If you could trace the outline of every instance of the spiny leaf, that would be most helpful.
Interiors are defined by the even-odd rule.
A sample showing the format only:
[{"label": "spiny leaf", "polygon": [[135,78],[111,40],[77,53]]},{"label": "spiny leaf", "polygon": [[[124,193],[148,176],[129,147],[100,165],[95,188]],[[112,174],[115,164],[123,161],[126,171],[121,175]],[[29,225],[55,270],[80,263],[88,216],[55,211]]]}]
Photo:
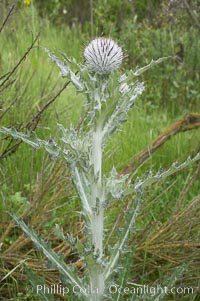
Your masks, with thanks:
[{"label": "spiny leaf", "polygon": [[34,148],[40,148],[43,141],[37,138],[35,133],[34,132],[25,134],[25,133],[18,132],[16,129],[12,128],[9,128],[3,127],[1,128],[0,129],[0,133],[6,134],[11,136],[15,139],[20,139],[26,143],[30,145]]},{"label": "spiny leaf", "polygon": [[[83,91],[84,89],[84,85],[81,80],[79,76],[78,76],[72,71],[68,65],[65,65],[63,61],[62,61],[56,56],[46,48],[44,48],[44,50],[48,55],[51,60],[55,62],[60,69],[61,71],[62,76],[64,77],[68,76],[75,87],[76,87],[77,91]],[[78,67],[79,67],[78,63],[77,66]]]},{"label": "spiny leaf", "polygon": [[149,62],[151,63],[143,67],[136,70],[135,72],[131,71],[131,74],[134,76],[138,76],[140,75],[152,67],[158,64],[159,64],[164,61],[170,58],[170,55],[169,57],[165,57],[157,59],[158,60],[153,60],[153,58],[151,62]]},{"label": "spiny leaf", "polygon": [[150,174],[147,178],[143,179],[138,179],[134,186],[135,190],[138,191],[151,185],[159,181],[163,180],[176,172],[180,171],[185,168],[189,166],[200,159],[200,153],[196,153],[198,154],[193,158],[191,160],[190,156],[186,161],[179,165],[177,162],[173,163],[171,167],[166,171],[162,172],[158,172],[154,175],[152,175]]},{"label": "spiny leaf", "polygon": [[20,139],[24,142],[37,149],[43,146],[48,153],[49,153],[52,158],[56,158],[60,155],[61,149],[57,145],[52,139],[47,140],[47,141],[39,139],[36,135],[35,132],[27,133],[18,132],[16,129],[12,128],[9,128],[4,127],[0,128],[0,133],[6,134],[11,136],[15,139]]},{"label": "spiny leaf", "polygon": [[111,194],[113,198],[120,199],[124,196],[125,192],[128,187],[127,181],[126,180],[128,179],[129,175],[123,175],[119,176],[116,171],[115,167],[113,167],[110,173],[109,177],[105,178],[106,193],[109,197],[109,194]]},{"label": "spiny leaf", "polygon": [[[91,203],[90,201],[91,195],[90,184],[86,177],[86,175],[79,170],[76,166],[73,166],[72,168],[72,172],[74,183],[81,200],[83,209],[86,214],[88,217],[91,216],[92,212],[90,204]],[[88,190],[89,188],[89,192]]]},{"label": "spiny leaf", "polygon": [[125,226],[123,230],[123,234],[121,239],[117,244],[115,248],[114,252],[105,270],[104,274],[105,280],[111,275],[114,269],[115,268],[121,253],[122,252],[124,247],[127,242],[129,235],[130,232],[135,222],[137,215],[138,215],[141,202],[141,196],[139,193],[136,200],[134,200],[133,206],[132,206],[128,221],[127,221]]},{"label": "spiny leaf", "polygon": [[[50,261],[59,271],[63,276],[67,277],[70,281],[71,285],[75,285],[81,289],[82,287],[82,283],[80,279],[69,269],[63,260],[43,241],[34,231],[34,230],[29,227],[21,220],[14,214],[11,214],[11,216],[15,221],[21,228],[30,239],[34,242],[37,247],[37,248],[42,250],[44,254]],[[88,297],[88,296],[87,292],[83,291],[83,297]]]},{"label": "spiny leaf", "polygon": [[114,110],[112,114],[108,117],[103,129],[103,134],[104,142],[109,138],[112,133],[116,131],[116,130],[120,125],[122,123],[127,120],[127,115],[130,110],[134,104],[135,99],[143,92],[144,88],[144,86],[142,82],[138,82],[133,85],[125,90],[120,90],[120,93],[124,93],[124,95],[122,99],[120,98],[116,105]]}]

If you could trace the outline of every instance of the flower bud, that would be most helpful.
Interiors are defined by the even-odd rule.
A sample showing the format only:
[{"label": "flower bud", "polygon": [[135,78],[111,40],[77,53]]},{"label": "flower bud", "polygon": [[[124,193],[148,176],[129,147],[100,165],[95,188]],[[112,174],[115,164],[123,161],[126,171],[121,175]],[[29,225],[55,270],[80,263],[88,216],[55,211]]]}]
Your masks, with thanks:
[{"label": "flower bud", "polygon": [[92,40],[86,48],[85,47],[84,56],[86,61],[86,65],[89,71],[90,72],[94,72],[100,74],[107,74],[115,70],[119,69],[123,59],[123,53],[121,47],[118,46],[112,39],[108,38],[97,38],[93,40]]}]

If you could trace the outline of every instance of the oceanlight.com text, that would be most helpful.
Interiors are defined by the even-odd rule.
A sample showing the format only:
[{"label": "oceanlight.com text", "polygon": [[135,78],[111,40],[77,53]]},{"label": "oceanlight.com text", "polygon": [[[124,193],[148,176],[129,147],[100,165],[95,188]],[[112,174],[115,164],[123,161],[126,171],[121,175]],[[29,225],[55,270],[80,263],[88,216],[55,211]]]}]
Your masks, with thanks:
[{"label": "oceanlight.com text", "polygon": [[162,286],[158,285],[156,286],[142,285],[134,284],[134,285],[123,287],[116,285],[111,285],[109,288],[110,295],[111,294],[118,294],[137,295],[141,296],[145,295],[154,296],[160,294],[180,294],[184,295],[193,294],[195,293],[194,287],[174,287],[170,288],[166,286]]}]

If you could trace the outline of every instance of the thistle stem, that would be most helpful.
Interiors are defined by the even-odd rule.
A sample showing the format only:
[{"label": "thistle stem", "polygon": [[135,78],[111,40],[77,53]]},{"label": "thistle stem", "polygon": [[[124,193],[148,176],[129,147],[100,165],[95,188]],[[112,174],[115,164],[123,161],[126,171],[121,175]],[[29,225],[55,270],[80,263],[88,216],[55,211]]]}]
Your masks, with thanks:
[{"label": "thistle stem", "polygon": [[102,206],[103,200],[102,174],[102,130],[100,125],[96,127],[96,129],[93,134],[93,162],[94,170],[92,190],[92,206],[94,210],[93,211],[91,218],[92,242],[94,246],[95,253],[102,257],[103,253],[103,229],[104,215],[104,211]]},{"label": "thistle stem", "polygon": [[[103,206],[104,197],[102,179],[102,152],[103,148],[102,141],[103,134],[102,132],[102,128],[100,124],[100,118],[99,118],[95,127],[93,134],[93,140],[92,161],[93,165],[92,188],[92,194],[91,199],[93,212],[92,213],[90,221],[91,221],[91,238],[92,244],[94,248],[94,256],[97,258],[94,260],[101,260],[103,253],[103,243],[104,221],[104,210]],[[98,301],[102,299],[104,291],[104,276],[102,268],[100,264],[97,261],[95,264],[89,267],[90,284],[91,292],[91,301]]]}]

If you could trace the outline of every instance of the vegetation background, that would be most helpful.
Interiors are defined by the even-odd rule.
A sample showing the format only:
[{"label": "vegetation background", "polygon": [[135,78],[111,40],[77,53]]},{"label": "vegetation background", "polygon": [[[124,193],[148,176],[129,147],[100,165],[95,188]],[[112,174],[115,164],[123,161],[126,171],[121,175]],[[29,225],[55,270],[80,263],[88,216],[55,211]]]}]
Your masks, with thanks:
[{"label": "vegetation background", "polygon": [[[126,57],[123,68],[134,68],[148,64],[151,60],[166,56],[172,56],[168,60],[145,73],[142,77],[145,83],[146,89],[121,130],[113,136],[106,151],[104,166],[106,171],[114,165],[118,171],[123,171],[133,161],[131,168],[133,180],[147,170],[157,171],[161,167],[166,170],[174,161],[182,162],[189,156],[194,156],[200,149],[199,133],[200,119],[199,111],[200,99],[200,37],[200,6],[198,0],[183,1],[129,0],[83,0],[52,0],[48,1],[34,0],[16,1],[0,0],[0,126],[13,127],[18,130],[27,132],[35,130],[39,137],[51,138],[57,135],[56,122],[61,123],[65,126],[78,125],[84,110],[81,96],[76,94],[72,86],[59,76],[59,71],[47,58],[40,46],[46,47],[53,51],[61,51],[83,63],[82,51],[87,43],[96,36],[109,36],[118,41],[125,51]],[[38,300],[31,288],[24,271],[24,265],[31,267],[49,284],[58,282],[58,274],[44,266],[44,258],[14,224],[8,213],[13,211],[51,242],[56,251],[63,253],[66,261],[81,269],[76,252],[72,253],[68,244],[60,242],[55,233],[55,224],[62,224],[65,231],[83,237],[82,222],[78,216],[79,204],[71,183],[69,173],[62,162],[55,162],[41,150],[36,152],[19,141],[6,137],[0,136],[0,225],[1,245],[0,272],[1,276],[0,289],[1,300]],[[200,165],[194,164],[192,168],[183,171],[169,178],[167,182],[155,185],[146,192],[144,205],[139,217],[136,235],[133,239],[136,246],[137,261],[131,261],[130,282],[153,285],[161,284],[166,275],[182,264],[187,264],[187,270],[176,285],[195,287],[195,295],[171,295],[167,300],[200,300],[199,284],[200,280],[200,231],[199,218],[200,210],[199,177]],[[111,204],[106,222],[108,229],[112,229],[106,238],[116,239],[115,229],[120,226],[122,219],[118,213],[128,205],[129,199],[123,202]],[[150,154],[153,145],[153,141],[167,129],[164,136],[172,137],[150,156],[140,162],[134,155],[140,154],[147,146]],[[59,295],[56,300],[65,300]]]}]

